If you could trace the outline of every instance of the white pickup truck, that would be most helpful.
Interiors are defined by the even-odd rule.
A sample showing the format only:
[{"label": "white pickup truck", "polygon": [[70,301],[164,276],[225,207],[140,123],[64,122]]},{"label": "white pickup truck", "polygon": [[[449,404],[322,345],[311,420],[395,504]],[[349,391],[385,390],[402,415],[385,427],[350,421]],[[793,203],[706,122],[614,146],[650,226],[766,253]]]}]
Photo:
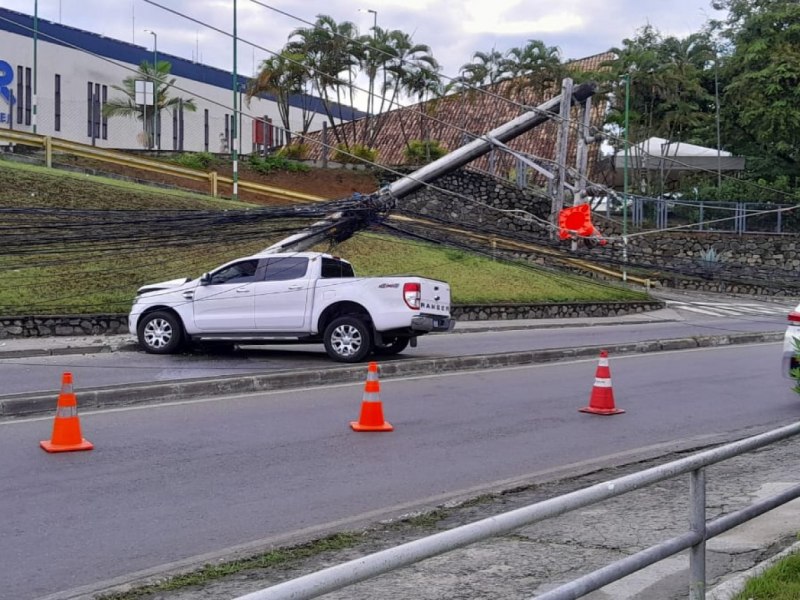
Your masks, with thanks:
[{"label": "white pickup truck", "polygon": [[234,260],[196,279],[179,279],[140,287],[129,315],[129,331],[136,332],[140,345],[146,352],[160,354],[177,352],[185,343],[197,341],[274,344],[323,343],[329,356],[339,362],[360,362],[371,354],[392,355],[403,351],[410,344],[415,347],[418,335],[451,330],[456,322],[450,317],[450,287],[444,282],[413,276],[356,278],[351,263],[328,254],[312,252],[272,253],[266,252]]}]

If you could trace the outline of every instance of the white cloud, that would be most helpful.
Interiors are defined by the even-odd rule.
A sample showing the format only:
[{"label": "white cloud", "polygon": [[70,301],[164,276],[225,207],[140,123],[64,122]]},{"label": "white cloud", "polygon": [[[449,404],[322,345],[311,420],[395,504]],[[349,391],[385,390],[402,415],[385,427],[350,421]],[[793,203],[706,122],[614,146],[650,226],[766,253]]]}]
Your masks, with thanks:
[{"label": "white cloud", "polygon": [[[307,25],[292,16],[313,22],[318,14],[328,14],[338,21],[351,20],[366,34],[372,25],[374,15],[358,11],[362,9],[376,10],[378,26],[410,32],[416,42],[429,45],[448,76],[456,76],[460,66],[468,62],[475,51],[495,48],[501,51],[524,44],[530,39],[542,39],[547,45],[559,47],[565,57],[574,58],[599,53],[619,44],[646,23],[650,23],[666,34],[682,35],[698,30],[711,11],[708,0],[514,0],[303,0],[258,0],[292,15],[285,16],[246,0],[237,0],[239,38],[261,45],[266,51],[243,42],[239,46],[239,72],[250,74],[254,65],[282,47],[291,31]],[[204,63],[228,69],[232,62],[232,42],[227,36],[140,0],[38,0],[39,17],[69,25],[151,48],[152,40],[142,29],[152,29],[158,32],[159,51],[193,59],[198,49]],[[230,33],[232,29],[232,0],[155,0],[161,4]],[[3,5],[12,10],[31,13],[33,0],[3,0]]]}]

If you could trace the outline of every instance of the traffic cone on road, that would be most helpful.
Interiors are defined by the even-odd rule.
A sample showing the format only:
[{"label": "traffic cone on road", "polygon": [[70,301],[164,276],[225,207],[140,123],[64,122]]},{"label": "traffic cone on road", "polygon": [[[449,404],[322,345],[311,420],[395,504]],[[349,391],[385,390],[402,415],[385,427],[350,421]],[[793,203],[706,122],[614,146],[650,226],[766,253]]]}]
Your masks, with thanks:
[{"label": "traffic cone on road", "polygon": [[594,384],[591,394],[589,406],[579,409],[580,412],[603,415],[611,415],[624,413],[624,410],[615,408],[614,398],[607,351],[601,351]]},{"label": "traffic cone on road", "polygon": [[365,385],[362,402],[359,420],[358,422],[350,422],[351,428],[355,431],[393,431],[393,426],[384,419],[382,405],[380,398],[380,386],[378,369],[378,365],[374,362],[370,362],[368,368],[367,379]]},{"label": "traffic cone on road", "polygon": [[57,404],[57,409],[53,429],[51,441],[41,441],[40,446],[46,451],[51,453],[58,452],[93,450],[93,444],[82,437],[77,408],[77,400],[73,390],[73,380],[71,372],[64,372],[62,378],[62,385]]}]

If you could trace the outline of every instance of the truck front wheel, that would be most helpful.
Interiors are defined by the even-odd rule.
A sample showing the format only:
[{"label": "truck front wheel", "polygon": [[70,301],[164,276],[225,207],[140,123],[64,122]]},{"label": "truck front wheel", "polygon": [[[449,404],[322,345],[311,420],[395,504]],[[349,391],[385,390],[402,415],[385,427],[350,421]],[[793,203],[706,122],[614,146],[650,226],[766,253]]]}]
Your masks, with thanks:
[{"label": "truck front wheel", "polygon": [[155,311],[142,317],[137,328],[138,340],[141,346],[147,353],[156,354],[168,354],[176,352],[183,344],[183,331],[180,319],[173,313],[166,311]]},{"label": "truck front wheel", "polygon": [[329,356],[334,360],[340,362],[353,363],[360,362],[371,353],[373,346],[371,328],[360,319],[352,316],[344,316],[333,320],[324,331],[324,345]]}]

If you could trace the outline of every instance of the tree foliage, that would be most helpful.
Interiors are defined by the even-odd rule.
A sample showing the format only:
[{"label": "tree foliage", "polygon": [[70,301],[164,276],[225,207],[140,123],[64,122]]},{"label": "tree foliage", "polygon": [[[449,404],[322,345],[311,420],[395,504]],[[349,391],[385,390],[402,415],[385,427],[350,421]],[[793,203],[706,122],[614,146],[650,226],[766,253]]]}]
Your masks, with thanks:
[{"label": "tree foliage", "polygon": [[136,80],[142,80],[153,82],[155,87],[157,113],[156,117],[159,121],[162,111],[172,112],[181,106],[184,110],[192,112],[196,111],[196,105],[193,98],[186,99],[171,95],[170,90],[175,86],[176,78],[170,78],[171,63],[159,60],[155,66],[144,60],[140,65],[137,74],[124,78],[121,86],[113,85],[112,89],[122,93],[123,97],[110,99],[103,107],[103,115],[108,118],[119,117],[134,118],[143,122],[145,135],[144,145],[151,148],[155,138],[153,130],[152,113],[152,105],[142,105],[136,103]]}]

